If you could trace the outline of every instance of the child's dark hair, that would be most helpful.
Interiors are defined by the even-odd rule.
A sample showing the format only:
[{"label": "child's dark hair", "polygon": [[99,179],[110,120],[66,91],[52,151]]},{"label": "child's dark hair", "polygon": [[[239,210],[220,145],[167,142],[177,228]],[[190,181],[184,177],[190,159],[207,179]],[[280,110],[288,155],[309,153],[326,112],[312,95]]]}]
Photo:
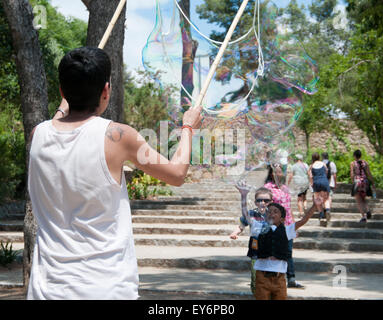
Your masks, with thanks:
[{"label": "child's dark hair", "polygon": [[106,83],[110,81],[111,71],[111,62],[106,52],[98,48],[90,47],[81,47],[73,50],[67,53],[62,59],[58,67],[60,86],[63,94],[69,105],[70,110],[94,112],[99,105],[101,95]]},{"label": "child's dark hair", "polygon": [[355,151],[354,151],[353,155],[356,159],[360,159],[362,155],[361,151],[359,149]]},{"label": "child's dark hair", "polygon": [[281,218],[285,218],[286,216],[286,212],[285,208],[281,205],[277,203],[273,203],[275,202],[271,203],[268,206],[269,209],[272,206],[278,209],[279,209],[279,210],[281,213]]},{"label": "child's dark hair", "polygon": [[314,161],[319,161],[320,159],[319,153],[315,152],[312,154],[312,163],[316,162]]}]

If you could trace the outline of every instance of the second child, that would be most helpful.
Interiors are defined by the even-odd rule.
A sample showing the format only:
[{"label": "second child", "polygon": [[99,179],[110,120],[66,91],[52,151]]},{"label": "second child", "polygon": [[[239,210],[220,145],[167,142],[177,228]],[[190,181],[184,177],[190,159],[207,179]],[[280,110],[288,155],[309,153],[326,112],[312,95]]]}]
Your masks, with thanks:
[{"label": "second child", "polygon": [[266,216],[266,221],[259,221],[250,218],[247,212],[243,211],[251,229],[251,235],[257,239],[257,259],[254,264],[254,270],[256,271],[255,300],[287,300],[287,288],[285,278],[285,274],[287,271],[288,249],[288,244],[289,240],[293,239],[297,236],[296,231],[308,221],[315,211],[315,206],[322,205],[322,197],[317,197],[314,204],[302,219],[290,225],[285,227],[284,222],[286,215],[286,211],[284,207],[276,203],[269,204]]}]

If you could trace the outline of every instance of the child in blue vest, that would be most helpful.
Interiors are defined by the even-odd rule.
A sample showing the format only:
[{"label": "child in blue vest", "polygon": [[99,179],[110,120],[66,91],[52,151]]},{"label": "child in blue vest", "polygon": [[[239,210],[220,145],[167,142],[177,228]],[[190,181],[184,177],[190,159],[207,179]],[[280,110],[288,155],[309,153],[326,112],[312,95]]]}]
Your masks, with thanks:
[{"label": "child in blue vest", "polygon": [[285,227],[284,222],[286,215],[286,211],[284,207],[276,203],[269,203],[265,221],[258,221],[250,217],[247,211],[242,211],[251,229],[251,236],[254,237],[256,242],[253,247],[257,249],[257,259],[254,264],[254,270],[256,270],[255,296],[257,300],[287,300],[287,290],[285,278],[285,274],[287,270],[288,250],[288,241],[296,237],[296,231],[306,223],[316,210],[316,205],[321,205],[323,201],[319,196],[313,205],[303,218],[295,223]]},{"label": "child in blue vest", "polygon": [[[249,210],[248,213],[250,219],[254,219],[258,221],[264,221],[266,216],[267,205],[272,202],[272,194],[270,190],[265,188],[258,188],[255,193],[255,200],[256,208],[253,210]],[[256,241],[255,237],[250,236],[248,246],[248,251],[247,255],[251,260],[251,280],[250,287],[253,294],[255,295],[255,280],[256,276],[253,267],[257,257]],[[239,191],[241,195],[241,202],[242,212],[244,209],[247,213],[247,195],[250,191],[250,187],[245,184],[245,182],[239,182],[236,187]],[[239,224],[230,236],[231,239],[235,240],[243,232],[244,228],[249,225],[245,217],[242,213]]]}]

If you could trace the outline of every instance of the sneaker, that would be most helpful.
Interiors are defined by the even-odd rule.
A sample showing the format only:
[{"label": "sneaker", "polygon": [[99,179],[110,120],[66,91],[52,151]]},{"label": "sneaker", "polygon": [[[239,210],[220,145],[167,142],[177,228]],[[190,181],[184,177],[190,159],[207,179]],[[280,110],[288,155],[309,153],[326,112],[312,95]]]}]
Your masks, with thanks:
[{"label": "sneaker", "polygon": [[330,211],[326,211],[325,216],[326,216],[326,220],[328,223],[331,219],[331,215]]},{"label": "sneaker", "polygon": [[300,284],[296,281],[288,281],[288,283],[287,287],[290,288],[301,289],[305,289],[305,286],[304,286]]},{"label": "sneaker", "polygon": [[372,215],[370,211],[369,211],[365,214],[367,215],[367,219],[371,219]]},{"label": "sneaker", "polygon": [[325,217],[323,210],[322,212],[320,212],[319,216],[319,220],[326,218]]},{"label": "sneaker", "polygon": [[358,222],[363,223],[367,223],[367,219],[364,217]]}]

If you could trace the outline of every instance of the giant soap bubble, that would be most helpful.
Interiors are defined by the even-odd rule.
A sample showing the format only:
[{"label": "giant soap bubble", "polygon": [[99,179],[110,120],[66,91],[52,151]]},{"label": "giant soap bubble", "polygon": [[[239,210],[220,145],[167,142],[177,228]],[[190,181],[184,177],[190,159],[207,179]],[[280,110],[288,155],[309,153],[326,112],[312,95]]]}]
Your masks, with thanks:
[{"label": "giant soap bubble", "polygon": [[[283,162],[293,152],[294,140],[291,131],[303,110],[302,99],[303,94],[315,94],[318,75],[316,64],[309,56],[299,41],[283,28],[281,11],[272,1],[250,1],[245,14],[230,43],[216,71],[203,103],[204,122],[201,129],[193,138],[192,164],[210,172],[213,177],[219,177],[229,182],[234,182],[247,176],[252,172],[265,168],[266,164]],[[182,115],[197,99],[204,83],[208,72],[221,44],[217,39],[211,39],[198,28],[183,12],[182,1],[169,1],[165,5],[156,0],[156,24],[143,51],[143,66],[153,74],[160,85],[176,88],[168,98],[168,111],[174,128],[179,127],[182,121]],[[174,134],[170,140],[175,141]]]}]

